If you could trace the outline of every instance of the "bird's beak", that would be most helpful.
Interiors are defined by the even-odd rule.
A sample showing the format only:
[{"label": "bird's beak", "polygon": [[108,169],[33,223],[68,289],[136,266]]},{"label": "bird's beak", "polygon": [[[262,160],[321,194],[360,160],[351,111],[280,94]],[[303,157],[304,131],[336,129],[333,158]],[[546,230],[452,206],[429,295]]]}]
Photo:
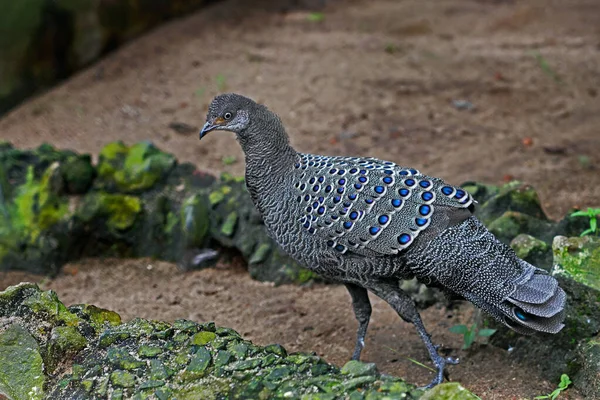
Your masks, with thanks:
[{"label": "bird's beak", "polygon": [[199,134],[199,139],[201,139],[205,136],[211,131],[217,128],[225,122],[224,118],[218,117],[213,122],[207,121],[204,125]]},{"label": "bird's beak", "polygon": [[206,122],[201,130],[199,134],[199,139],[201,139],[208,133],[216,128],[216,125],[211,124],[210,122]]}]

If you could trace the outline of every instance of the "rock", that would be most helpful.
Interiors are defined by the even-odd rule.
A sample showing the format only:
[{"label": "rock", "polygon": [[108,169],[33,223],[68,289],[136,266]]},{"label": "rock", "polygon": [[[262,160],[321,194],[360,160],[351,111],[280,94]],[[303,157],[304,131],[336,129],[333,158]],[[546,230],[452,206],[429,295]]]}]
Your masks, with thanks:
[{"label": "rock", "polygon": [[[120,325],[114,313],[87,305],[74,306],[72,312],[61,303],[53,292],[43,292],[35,284],[21,284],[0,292],[0,327],[5,327],[0,334],[0,391],[13,399],[63,399],[99,397],[124,398],[293,398],[316,399],[320,398],[417,399],[424,394],[400,379],[379,374],[374,365],[351,360],[341,370],[314,355],[303,353],[289,354],[277,344],[261,347],[244,340],[232,329],[182,320],[172,323],[136,319]],[[71,351],[48,352],[49,345],[59,336],[69,337],[60,348],[67,348]],[[62,368],[48,370],[48,361]],[[463,389],[461,393],[467,397],[470,393]],[[439,393],[455,393],[445,390]]]},{"label": "rock", "polygon": [[421,397],[421,400],[475,400],[480,399],[471,393],[458,383],[453,382],[451,383],[447,383],[441,384],[437,386],[430,390]]},{"label": "rock", "polygon": [[[557,379],[567,370],[572,377],[579,373],[585,375],[589,373],[581,369],[586,363],[569,361],[582,356],[576,356],[577,352],[581,353],[582,346],[600,333],[600,292],[597,279],[600,268],[600,239],[591,237],[571,238],[557,236],[554,241],[553,251],[554,255],[554,266],[552,271],[567,294],[565,325],[562,331],[554,335],[521,336],[505,327],[498,326],[498,331],[490,338],[490,343],[506,349],[511,349],[511,354],[515,361],[532,363],[536,365],[551,379]],[[585,387],[575,382],[576,387],[585,391]],[[545,363],[536,362],[543,359]]]},{"label": "rock", "polygon": [[22,326],[18,324],[11,324],[4,331],[0,332],[0,394],[5,394],[9,399],[18,400],[40,399],[44,398],[44,392],[43,387],[45,379],[44,375],[42,358],[39,352],[38,344],[32,335]]},{"label": "rock", "polygon": [[574,384],[586,398],[592,399],[597,397],[600,392],[600,341],[596,339],[591,339],[580,342],[575,351],[575,358],[572,362],[571,368],[578,371],[573,377]]},{"label": "rock", "polygon": [[97,187],[111,192],[115,191],[123,193],[138,193],[152,187],[166,177],[175,165],[175,160],[173,156],[162,152],[149,142],[141,142],[129,147],[120,142],[114,142],[104,147],[99,155],[98,178],[95,183]]},{"label": "rock", "polygon": [[344,375],[349,375],[354,377],[361,376],[366,376],[375,375],[378,373],[376,365],[373,363],[365,363],[360,361],[353,360],[349,361],[342,367],[341,372]]},{"label": "rock", "polygon": [[510,245],[517,255],[520,258],[540,268],[550,271],[552,264],[552,249],[547,243],[532,236],[527,234],[518,234],[510,243]]},{"label": "rock", "polygon": [[540,201],[538,196],[534,189],[530,186],[521,184],[520,182],[515,181],[507,184],[499,188],[498,192],[485,201],[478,210],[477,214],[484,224],[488,225],[494,220],[498,218],[508,211],[516,212],[544,221],[548,220],[541,207]]},{"label": "rock", "polygon": [[563,236],[556,236],[553,241],[552,247],[554,256],[554,262],[553,275],[565,277],[575,281],[590,288],[600,291],[600,238],[589,236],[568,238]]}]

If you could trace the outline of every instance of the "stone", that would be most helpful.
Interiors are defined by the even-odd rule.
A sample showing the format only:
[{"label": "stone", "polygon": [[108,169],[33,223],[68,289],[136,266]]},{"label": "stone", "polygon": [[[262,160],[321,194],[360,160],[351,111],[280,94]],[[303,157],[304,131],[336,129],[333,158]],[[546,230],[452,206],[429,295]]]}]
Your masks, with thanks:
[{"label": "stone", "polygon": [[569,278],[581,284],[594,289],[600,291],[600,238],[591,236],[577,237],[568,238],[563,236],[556,236],[553,241],[552,246],[554,257],[554,262],[553,275],[565,277]]},{"label": "stone", "polygon": [[38,344],[33,336],[23,327],[17,324],[12,324],[0,334],[0,393],[7,395],[9,399],[18,400],[26,400],[30,399],[35,400],[44,398],[44,388],[45,378],[42,358],[40,354]]},{"label": "stone", "polygon": [[600,341],[596,339],[591,339],[580,342],[575,351],[575,359],[573,360],[571,368],[575,368],[578,372],[573,377],[573,381],[576,386],[586,398],[595,398],[600,392]]},{"label": "stone", "polygon": [[359,361],[355,360],[351,360],[346,363],[341,369],[341,373],[345,375],[355,376],[366,376],[375,375],[378,373],[377,369],[376,364],[372,363],[366,363]]},{"label": "stone", "polygon": [[517,255],[520,258],[540,268],[550,271],[552,264],[552,249],[547,243],[532,236],[527,234],[518,234],[510,243],[510,245]]}]

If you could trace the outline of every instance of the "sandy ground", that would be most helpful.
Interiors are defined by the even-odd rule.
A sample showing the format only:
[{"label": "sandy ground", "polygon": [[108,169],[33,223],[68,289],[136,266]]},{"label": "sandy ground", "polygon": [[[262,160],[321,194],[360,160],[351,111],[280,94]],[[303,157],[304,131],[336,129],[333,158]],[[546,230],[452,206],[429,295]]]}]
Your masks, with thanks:
[{"label": "sandy ground", "polygon": [[[215,134],[200,143],[195,130],[203,124],[207,104],[214,95],[225,90],[243,93],[267,104],[281,115],[296,148],[305,152],[374,156],[417,168],[457,184],[471,179],[496,184],[515,178],[536,186],[547,212],[557,219],[573,206],[598,206],[600,197],[600,3],[594,0],[505,0],[381,0],[327,1],[323,22],[310,21],[308,11],[288,8],[285,0],[248,2],[229,0],[166,25],[134,41],[49,92],[31,100],[0,119],[0,138],[22,147],[34,147],[44,142],[95,154],[108,142],[150,140],[180,158],[213,172],[243,173],[243,156],[230,134]],[[341,365],[349,356],[356,326],[344,288],[335,286],[273,287],[250,280],[241,266],[222,266],[217,269],[183,274],[172,265],[144,260],[89,260],[67,267],[69,272],[43,285],[56,290],[66,303],[88,302],[119,311],[127,319],[138,315],[146,318],[212,320],[234,328],[259,343],[280,342],[291,350],[312,350]],[[423,316],[436,339],[464,359],[461,365],[450,369],[451,378],[467,383],[483,399],[520,399],[549,392],[554,386],[530,368],[512,364],[507,352],[487,346],[461,353],[460,338],[447,332],[450,326],[469,318],[471,307],[464,306],[457,311],[431,308]],[[422,384],[429,380],[428,372],[405,359],[427,360],[425,351],[413,331],[386,306],[377,301],[364,359],[377,362],[382,370]],[[0,274],[0,288],[23,279],[41,279],[20,274]],[[169,127],[173,123],[185,123],[196,129],[177,131]]]}]

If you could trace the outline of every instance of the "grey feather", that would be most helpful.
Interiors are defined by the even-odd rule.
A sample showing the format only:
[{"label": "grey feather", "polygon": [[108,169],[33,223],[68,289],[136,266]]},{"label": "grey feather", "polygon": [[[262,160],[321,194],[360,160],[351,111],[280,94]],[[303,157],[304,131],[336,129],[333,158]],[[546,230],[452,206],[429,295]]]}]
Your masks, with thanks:
[{"label": "grey feather", "polygon": [[350,292],[359,326],[353,359],[360,357],[371,311],[366,290],[371,291],[389,303],[404,320],[414,323],[439,373],[429,386],[442,382],[444,366],[457,361],[439,356],[426,331],[412,300],[399,289],[398,280],[415,277],[422,281],[439,286],[472,302],[517,332],[528,334],[537,331],[555,333],[562,329],[566,296],[556,280],[535,267],[519,259],[509,247],[499,242],[472,214],[475,202],[469,193],[438,178],[427,176],[417,170],[374,158],[334,157],[298,153],[292,148],[280,119],[265,107],[239,95],[227,94],[216,97],[211,104],[201,137],[214,130],[234,131],[246,157],[246,182],[249,192],[271,235],[285,251],[305,266],[327,277],[344,283]]}]

